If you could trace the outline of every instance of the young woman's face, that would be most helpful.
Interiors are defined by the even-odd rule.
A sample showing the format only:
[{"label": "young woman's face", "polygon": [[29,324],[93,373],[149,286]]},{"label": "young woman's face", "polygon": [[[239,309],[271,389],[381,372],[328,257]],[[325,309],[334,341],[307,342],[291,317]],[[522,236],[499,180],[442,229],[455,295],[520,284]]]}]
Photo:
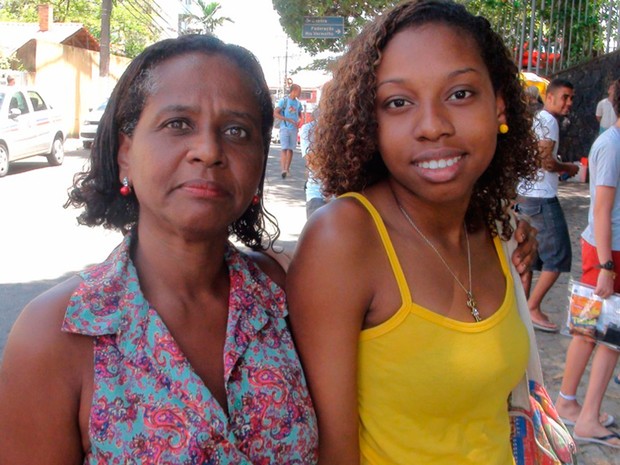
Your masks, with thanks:
[{"label": "young woman's face", "polygon": [[140,205],[140,224],[203,236],[209,232],[225,234],[228,226],[242,215],[249,205],[258,187],[262,172],[264,160],[260,109],[250,81],[236,65],[224,56],[189,53],[165,61],[152,70],[149,94],[132,137],[121,135],[119,154],[120,176],[129,178]]},{"label": "young woman's face", "polygon": [[376,108],[380,152],[391,176],[399,183],[420,197],[435,201],[447,201],[463,198],[467,202],[476,181],[488,166],[494,155],[499,124],[505,122],[503,98],[495,95],[487,68],[474,41],[463,33],[443,24],[429,24],[400,31],[388,43],[377,71],[377,87]]}]

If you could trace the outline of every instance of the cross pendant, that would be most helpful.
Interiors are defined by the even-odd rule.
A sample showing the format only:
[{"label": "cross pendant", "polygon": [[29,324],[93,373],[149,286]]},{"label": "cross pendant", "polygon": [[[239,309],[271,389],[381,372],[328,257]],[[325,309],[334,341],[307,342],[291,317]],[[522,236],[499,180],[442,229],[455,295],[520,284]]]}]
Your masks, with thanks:
[{"label": "cross pendant", "polygon": [[467,292],[467,300],[466,304],[469,308],[472,315],[476,322],[480,322],[482,319],[477,308],[477,304],[471,292]]}]

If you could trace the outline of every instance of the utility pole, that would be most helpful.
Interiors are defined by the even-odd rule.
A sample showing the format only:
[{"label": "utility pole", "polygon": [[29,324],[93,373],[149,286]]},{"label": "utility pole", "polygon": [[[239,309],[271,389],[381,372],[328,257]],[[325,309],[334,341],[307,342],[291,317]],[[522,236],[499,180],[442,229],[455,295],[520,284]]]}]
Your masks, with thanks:
[{"label": "utility pole", "polygon": [[287,90],[288,80],[288,36],[286,37],[285,46],[284,68],[284,76],[283,91],[284,89],[283,95],[287,95],[288,94]]},{"label": "utility pole", "polygon": [[109,74],[110,48],[110,20],[112,8],[112,0],[102,0],[101,9],[101,20],[100,53],[100,63],[99,76],[103,78],[107,78]]}]

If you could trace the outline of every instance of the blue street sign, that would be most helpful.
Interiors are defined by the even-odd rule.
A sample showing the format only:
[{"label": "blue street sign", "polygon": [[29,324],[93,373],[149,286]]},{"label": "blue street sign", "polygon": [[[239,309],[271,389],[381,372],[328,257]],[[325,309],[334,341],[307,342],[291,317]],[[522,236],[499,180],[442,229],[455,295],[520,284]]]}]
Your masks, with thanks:
[{"label": "blue street sign", "polygon": [[343,37],[344,33],[344,17],[328,16],[330,17],[304,17],[304,23],[302,27],[302,38],[327,38],[334,39]]}]

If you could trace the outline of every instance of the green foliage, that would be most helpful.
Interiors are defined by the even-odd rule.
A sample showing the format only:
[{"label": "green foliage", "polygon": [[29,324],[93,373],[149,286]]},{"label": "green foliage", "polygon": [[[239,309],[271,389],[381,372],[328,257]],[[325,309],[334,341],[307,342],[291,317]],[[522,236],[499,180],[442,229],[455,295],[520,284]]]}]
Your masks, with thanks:
[{"label": "green foliage", "polygon": [[226,22],[234,23],[234,21],[228,17],[224,17],[218,16],[218,11],[221,7],[220,3],[216,2],[207,3],[203,0],[196,0],[197,3],[201,10],[201,15],[196,15],[190,14],[184,15],[183,20],[185,26],[181,32],[182,34],[199,33],[204,33],[213,32],[215,28],[222,25]]},{"label": "green foliage", "polygon": [[[369,0],[365,1],[359,0],[338,1],[330,0],[272,0],[274,8],[280,16],[280,23],[289,37],[302,48],[314,55],[323,51],[342,52],[348,40],[356,36],[367,21],[396,2],[383,0]],[[340,16],[344,17],[345,33],[343,39],[302,39],[303,20],[306,16],[311,17],[334,16]]]},{"label": "green foliage", "polygon": [[[152,0],[146,0],[139,2],[124,0],[115,0],[112,11],[110,29],[111,43],[110,48],[112,53],[133,58],[147,46],[159,39],[159,32],[153,20],[157,15]],[[98,40],[100,39],[101,25],[101,2],[90,0],[53,0],[48,2],[53,8],[54,22],[70,22],[81,23]],[[40,0],[0,0],[0,21],[38,22],[37,6],[42,2]]]},{"label": "green foliage", "polygon": [[[472,13],[486,17],[516,55],[522,44],[522,32],[525,42],[531,41],[536,46],[539,35],[544,45],[551,50],[562,51],[562,65],[567,66],[597,55],[603,48],[605,33],[603,24],[611,24],[612,33],[619,22],[620,8],[616,0],[591,0],[585,1],[563,0],[536,0],[536,10],[532,11],[533,0],[455,0],[464,4]],[[385,9],[397,3],[397,0],[272,0],[274,8],[280,16],[280,22],[286,34],[303,49],[313,55],[323,51],[342,52],[351,38],[356,36],[365,23]],[[305,16],[315,17],[326,16],[343,16],[345,25],[345,37],[341,39],[302,39],[302,23]],[[534,15],[534,25],[532,37],[530,37],[530,18]]]}]

